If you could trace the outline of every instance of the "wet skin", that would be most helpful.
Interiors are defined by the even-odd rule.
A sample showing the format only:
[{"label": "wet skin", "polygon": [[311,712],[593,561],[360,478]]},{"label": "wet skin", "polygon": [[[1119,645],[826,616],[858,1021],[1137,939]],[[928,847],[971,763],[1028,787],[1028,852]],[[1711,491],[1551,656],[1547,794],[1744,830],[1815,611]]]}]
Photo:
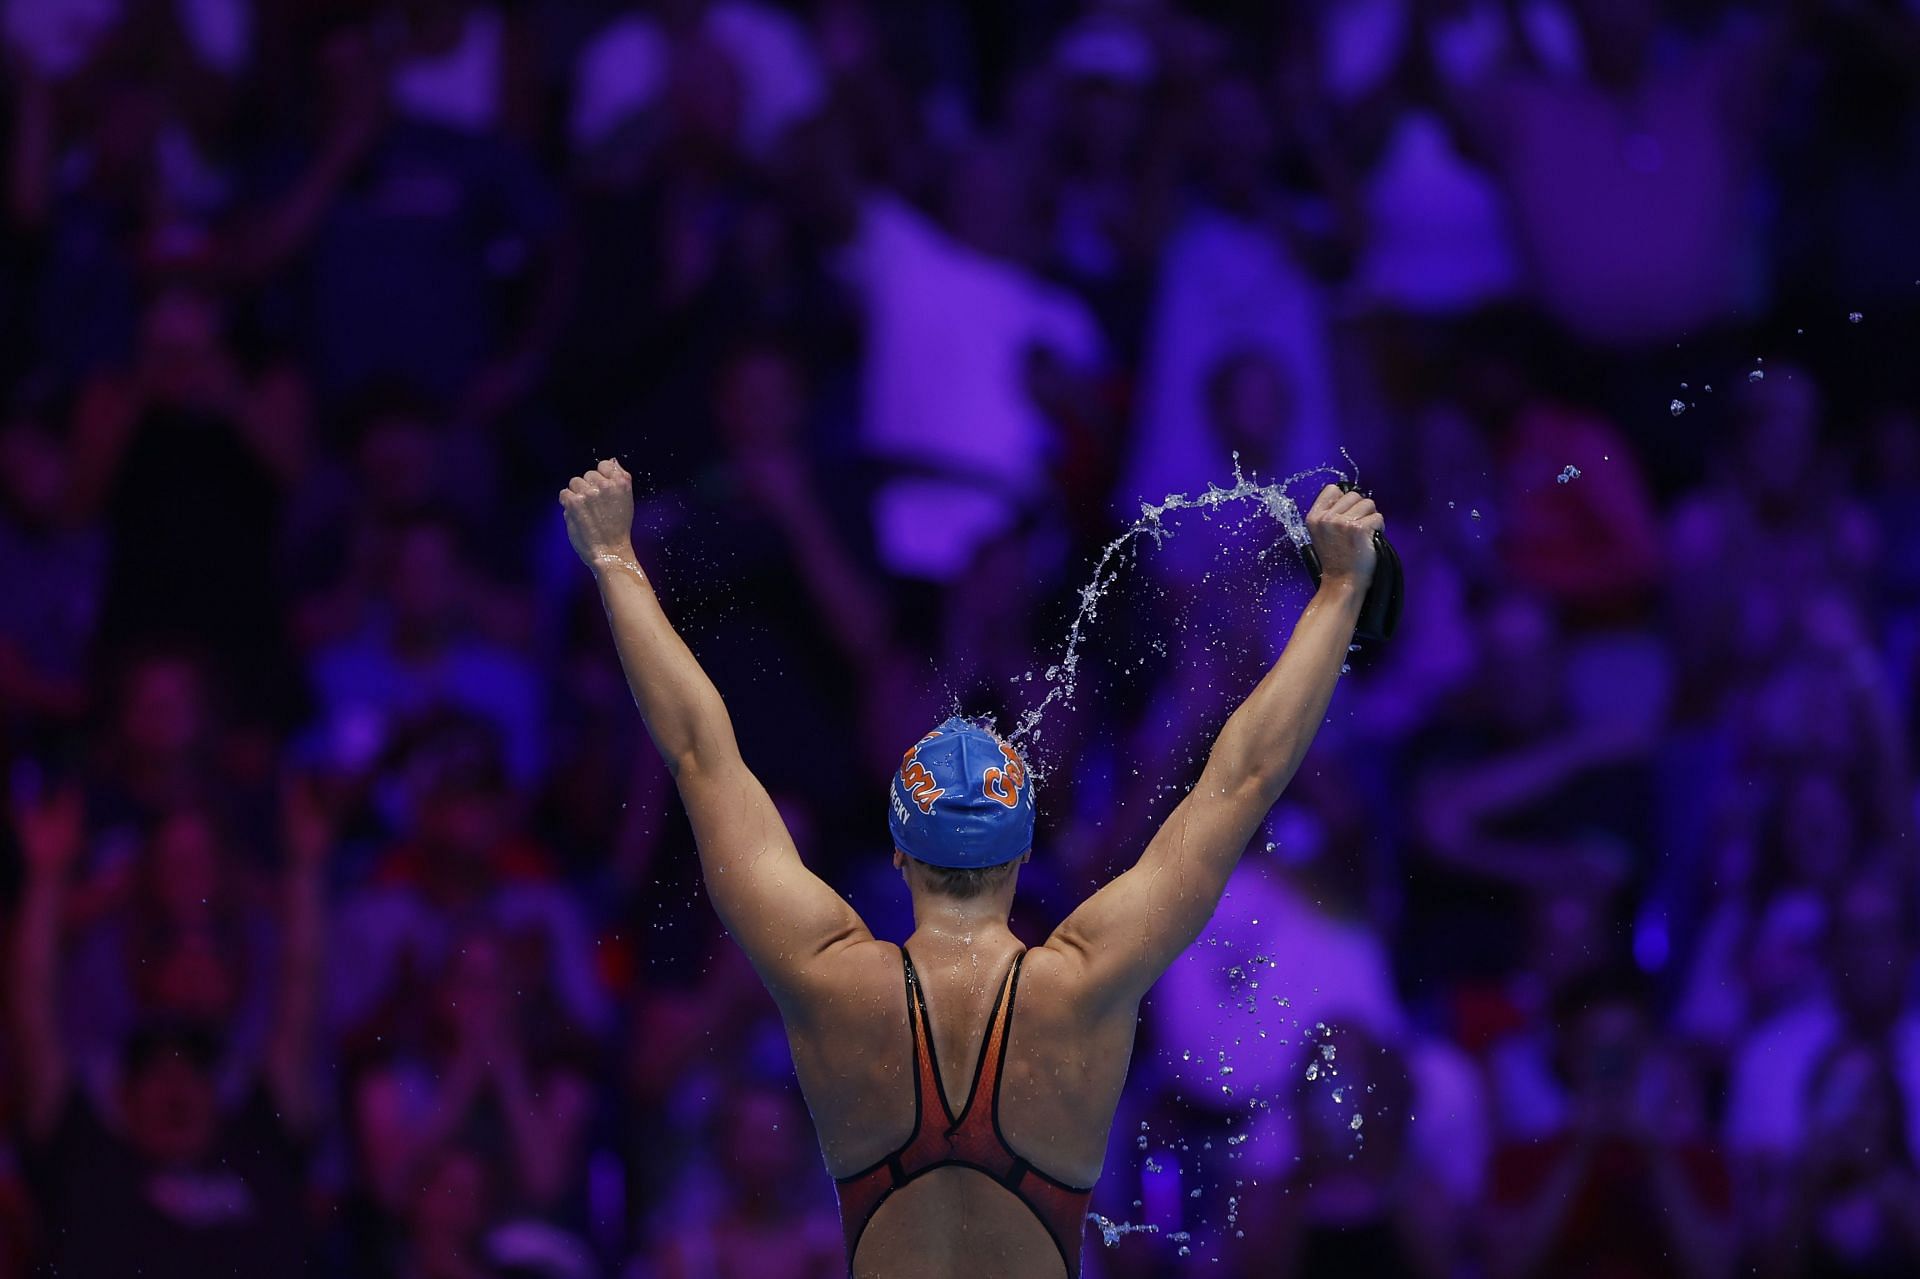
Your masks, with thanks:
[{"label": "wet skin", "polygon": [[[1130,868],[1086,899],[1024,963],[1011,1028],[1001,1095],[1002,1132],[1015,1153],[1056,1179],[1084,1187],[1096,1180],[1129,1060],[1141,998],[1206,925],[1249,839],[1296,771],[1328,709],[1374,568],[1373,538],[1385,523],[1368,498],[1327,485],[1305,519],[1324,574],[1282,654],[1217,736],[1200,777]],[[874,937],[848,902],[806,867],[775,805],[741,758],[725,704],[663,612],[632,549],[632,477],[610,459],[560,493],[571,544],[596,577],[630,689],[687,810],[712,904],[778,1003],[830,1172],[844,1177],[896,1151],[914,1127],[914,1060],[900,948]],[[870,1277],[1059,1276],[1062,1260],[1040,1220],[1009,1191],[978,1172],[950,1167],[926,1173],[882,1202],[860,1241],[852,1272]],[[1017,872],[986,896],[961,901],[931,891],[896,850],[914,900],[916,928],[907,945],[921,974],[943,1090],[955,1110],[964,1105],[994,1000],[1021,944],[1006,928]],[[845,781],[828,762],[822,784]]]},{"label": "wet skin", "polygon": [[[1138,1009],[1112,1008],[1102,1015],[1083,987],[1073,960],[1042,945],[1030,949],[1020,977],[1001,1084],[1000,1129],[1015,1153],[1057,1180],[1088,1187],[1097,1180],[1132,1049]],[[869,1167],[901,1147],[915,1124],[912,1035],[899,946],[870,940],[846,948],[829,979],[835,992],[787,1021],[796,1067],[832,1175],[840,1178]],[[929,1172],[887,1198],[867,1225],[854,1260],[854,1274],[1061,1276],[1064,1266],[1043,1224],[1014,1194],[973,1169],[949,1168]],[[956,1116],[966,1104],[992,1008],[1021,945],[1001,921],[958,935],[922,927],[907,941],[927,1002],[943,1090]]]}]

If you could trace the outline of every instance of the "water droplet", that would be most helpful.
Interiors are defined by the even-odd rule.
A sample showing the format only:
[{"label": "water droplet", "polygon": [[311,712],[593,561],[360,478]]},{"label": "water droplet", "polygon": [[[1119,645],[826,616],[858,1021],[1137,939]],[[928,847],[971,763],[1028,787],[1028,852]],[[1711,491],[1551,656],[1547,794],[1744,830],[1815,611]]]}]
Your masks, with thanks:
[{"label": "water droplet", "polygon": [[1682,415],[1688,407],[1684,402],[1677,398],[1670,401],[1669,409],[1671,414],[1676,417]]},{"label": "water droplet", "polygon": [[1749,372],[1748,377],[1748,382],[1753,383],[1758,382],[1763,380],[1765,376],[1764,370],[1756,369]]},{"label": "water droplet", "polygon": [[1577,466],[1568,464],[1557,477],[1557,482],[1564,485],[1579,477],[1582,473]]},{"label": "water droplet", "polygon": [[1856,324],[1861,323],[1864,317],[1862,313],[1858,311],[1849,312],[1848,318],[1849,322]]},{"label": "water droplet", "polygon": [[1357,1131],[1363,1127],[1363,1118],[1361,1114],[1355,1113],[1351,1119],[1349,1127],[1353,1130]]}]

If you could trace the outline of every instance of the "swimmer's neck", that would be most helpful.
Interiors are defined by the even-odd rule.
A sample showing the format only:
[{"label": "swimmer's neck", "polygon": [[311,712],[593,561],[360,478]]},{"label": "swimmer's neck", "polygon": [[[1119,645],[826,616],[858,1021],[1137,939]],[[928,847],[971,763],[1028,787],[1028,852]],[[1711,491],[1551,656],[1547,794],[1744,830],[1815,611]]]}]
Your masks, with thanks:
[{"label": "swimmer's neck", "polygon": [[935,953],[996,947],[1012,939],[1005,907],[990,896],[975,900],[933,899],[914,901],[915,930],[909,940],[915,953],[931,956]]}]

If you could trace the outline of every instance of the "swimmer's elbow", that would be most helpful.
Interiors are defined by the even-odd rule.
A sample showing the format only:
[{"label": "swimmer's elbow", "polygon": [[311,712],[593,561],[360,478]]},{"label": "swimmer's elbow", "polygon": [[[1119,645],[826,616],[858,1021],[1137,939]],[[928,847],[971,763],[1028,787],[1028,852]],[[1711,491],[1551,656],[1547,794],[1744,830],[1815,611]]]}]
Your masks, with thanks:
[{"label": "swimmer's elbow", "polygon": [[870,939],[872,935],[858,919],[849,919],[838,924],[818,939],[809,958],[817,960],[830,958],[843,952],[854,945]]},{"label": "swimmer's elbow", "polygon": [[1225,754],[1215,751],[1196,786],[1208,800],[1234,810],[1253,814],[1256,820],[1274,805],[1297,771],[1298,761],[1290,757],[1277,757],[1265,753],[1238,751]]}]

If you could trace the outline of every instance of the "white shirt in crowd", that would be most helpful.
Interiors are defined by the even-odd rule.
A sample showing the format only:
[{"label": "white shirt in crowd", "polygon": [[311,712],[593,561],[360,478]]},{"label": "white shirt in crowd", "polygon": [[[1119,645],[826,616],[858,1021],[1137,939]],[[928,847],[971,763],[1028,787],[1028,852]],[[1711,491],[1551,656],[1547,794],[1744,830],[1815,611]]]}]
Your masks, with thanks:
[{"label": "white shirt in crowd", "polygon": [[1097,323],[1081,299],[1018,266],[960,244],[905,201],[880,194],[866,203],[854,266],[868,319],[862,440],[864,454],[898,476],[881,484],[874,499],[874,534],[883,563],[896,575],[947,581],[965,569],[980,545],[1014,525],[1023,508],[1043,494],[1051,442],[1047,424],[1027,389],[1027,360],[1034,349],[1044,347],[1070,364],[1089,365],[1101,352]]}]

